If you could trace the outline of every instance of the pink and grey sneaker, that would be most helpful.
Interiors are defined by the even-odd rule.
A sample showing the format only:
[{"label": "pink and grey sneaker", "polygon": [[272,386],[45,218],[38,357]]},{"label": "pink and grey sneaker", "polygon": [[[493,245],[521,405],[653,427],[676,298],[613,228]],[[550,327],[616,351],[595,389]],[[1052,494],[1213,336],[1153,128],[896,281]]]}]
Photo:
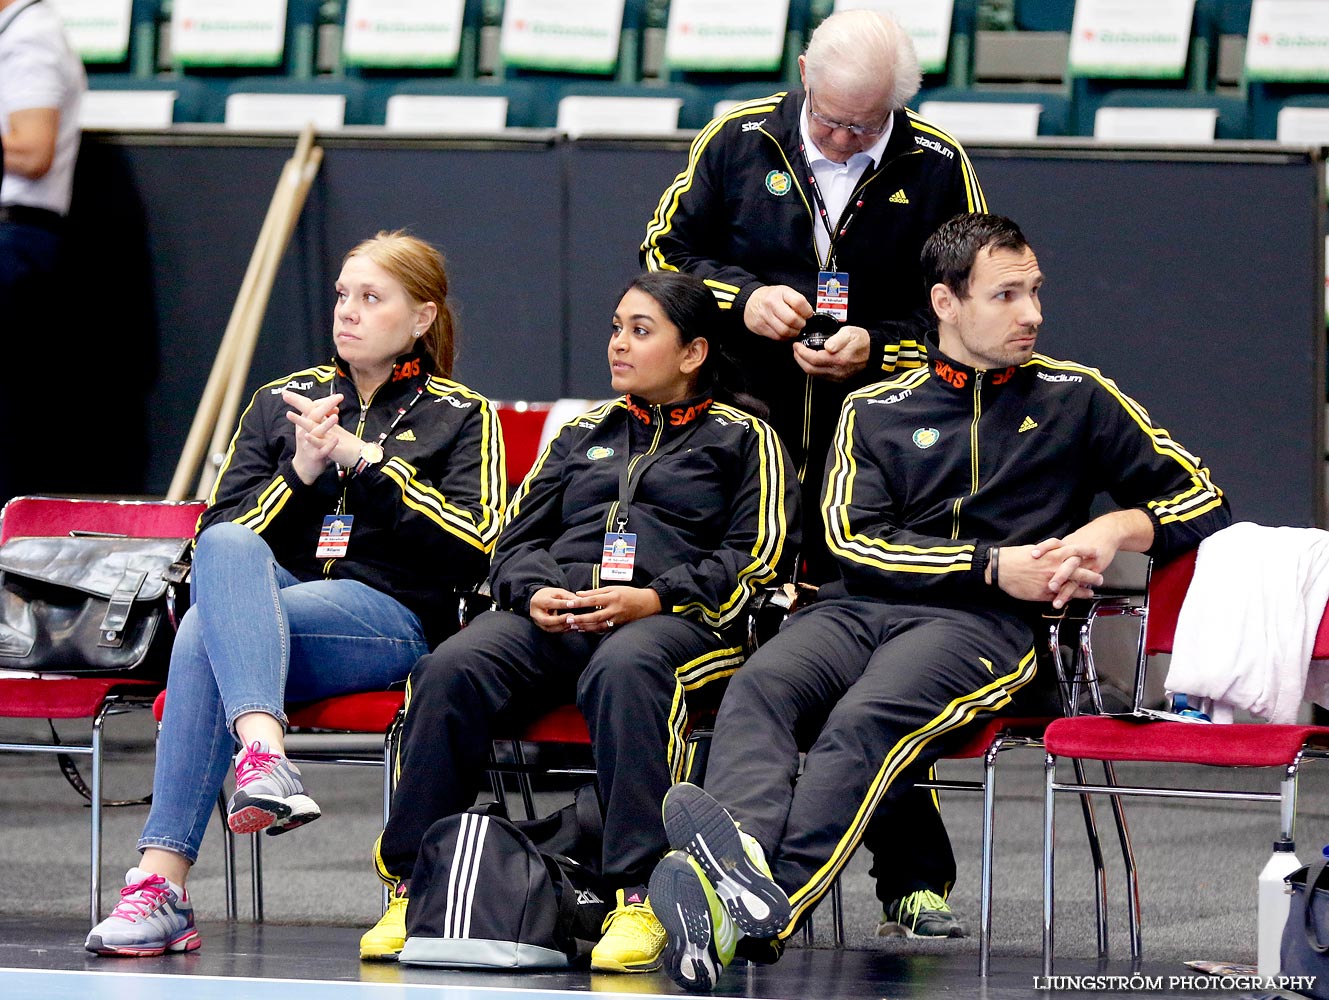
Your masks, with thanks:
[{"label": "pink and grey sneaker", "polygon": [[125,876],[126,885],[121,891],[121,900],[110,915],[91,930],[85,942],[86,950],[102,955],[137,957],[159,956],[166,952],[186,952],[200,948],[201,940],[194,924],[193,908],[184,889],[161,876],[132,867]]},{"label": "pink and grey sneaker", "polygon": [[266,830],[269,835],[280,834],[318,819],[321,812],[315,801],[304,793],[300,772],[284,755],[270,752],[266,744],[256,741],[241,749],[235,758],[236,790],[228,802],[227,819],[229,828],[235,833],[246,834]]}]

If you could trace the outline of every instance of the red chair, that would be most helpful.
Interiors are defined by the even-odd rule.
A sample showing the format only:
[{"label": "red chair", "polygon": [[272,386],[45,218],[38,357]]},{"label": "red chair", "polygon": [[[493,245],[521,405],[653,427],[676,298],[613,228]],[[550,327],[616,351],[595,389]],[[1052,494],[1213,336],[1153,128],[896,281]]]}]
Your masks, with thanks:
[{"label": "red chair", "polygon": [[545,402],[529,402],[496,403],[497,412],[504,437],[505,462],[509,492],[514,492],[534,463],[539,454],[539,444],[552,404]]},{"label": "red chair", "polygon": [[[1054,949],[1054,901],[1055,793],[1107,794],[1119,811],[1121,796],[1145,796],[1275,802],[1280,806],[1279,835],[1293,839],[1297,775],[1302,760],[1329,758],[1329,727],[1262,724],[1207,725],[1176,721],[1086,715],[1056,720],[1046,729],[1045,820],[1043,852],[1044,908],[1043,973],[1051,974]],[[1150,656],[1172,651],[1178,614],[1195,567],[1194,552],[1152,570],[1145,605],[1133,609],[1110,603],[1093,613],[1082,631],[1082,657],[1085,679],[1100,710],[1092,651],[1092,628],[1096,617],[1126,614],[1141,619],[1142,631],[1136,668],[1137,709],[1144,687]],[[1281,769],[1278,791],[1242,791],[1220,788],[1186,788],[1118,784],[1112,764],[1119,761]],[[1142,955],[1137,874],[1130,839],[1118,817],[1126,870],[1132,958],[1138,960]],[[1056,781],[1056,758],[1103,761],[1106,782],[1092,785],[1079,773],[1075,782]],[[1314,645],[1313,658],[1329,658],[1329,611],[1325,609]]]},{"label": "red chair", "polygon": [[[944,780],[936,777],[916,783],[916,787],[950,791],[977,791],[983,793],[980,875],[980,923],[979,927],[980,977],[989,976],[990,967],[995,816],[996,762],[1000,754],[1010,749],[1042,747],[1042,736],[1050,720],[1045,718],[998,717],[991,719],[974,731],[966,743],[945,756],[942,760],[964,760],[983,759],[983,777],[978,781]],[[837,946],[843,944],[843,919],[838,896],[833,899]],[[1096,844],[1096,833],[1090,821],[1089,830],[1091,842]]]},{"label": "red chair", "polygon": [[[101,919],[102,789],[103,729],[107,717],[148,705],[162,686],[161,682],[113,678],[4,678],[0,674],[0,718],[46,719],[53,720],[88,720],[92,727],[88,744],[61,742],[57,745],[0,742],[0,751],[90,756],[91,832],[89,910],[93,925]],[[193,538],[198,518],[206,506],[203,502],[130,501],[19,497],[6,504],[0,516],[0,542],[16,537],[61,536],[77,530],[149,538]]]}]

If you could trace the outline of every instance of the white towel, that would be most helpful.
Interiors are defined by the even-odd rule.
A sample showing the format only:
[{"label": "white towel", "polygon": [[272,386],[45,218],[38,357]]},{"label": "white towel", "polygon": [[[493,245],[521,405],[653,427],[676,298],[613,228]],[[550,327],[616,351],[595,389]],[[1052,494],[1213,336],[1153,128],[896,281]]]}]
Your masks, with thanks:
[{"label": "white towel", "polygon": [[1214,721],[1230,721],[1233,709],[1245,710],[1278,724],[1296,723],[1301,702],[1307,699],[1329,707],[1329,663],[1309,659],[1329,595],[1329,532],[1318,529],[1261,526],[1242,521],[1210,536],[1199,546],[1195,572],[1179,615],[1172,658],[1166,681],[1167,690],[1214,701]]}]

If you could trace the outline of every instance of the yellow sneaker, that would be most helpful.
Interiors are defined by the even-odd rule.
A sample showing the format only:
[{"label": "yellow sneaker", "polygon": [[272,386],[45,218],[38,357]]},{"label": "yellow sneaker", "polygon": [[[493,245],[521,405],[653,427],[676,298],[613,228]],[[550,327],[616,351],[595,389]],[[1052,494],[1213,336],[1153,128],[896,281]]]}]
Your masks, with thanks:
[{"label": "yellow sneaker", "polygon": [[604,972],[635,973],[655,971],[661,967],[661,955],[666,943],[666,933],[646,899],[644,888],[616,891],[617,905],[607,916],[602,927],[602,937],[592,950],[591,965],[593,970]]},{"label": "yellow sneaker", "polygon": [[405,943],[406,935],[406,914],[408,898],[400,889],[390,900],[387,909],[375,926],[365,933],[360,940],[360,960],[383,961],[396,961]]}]

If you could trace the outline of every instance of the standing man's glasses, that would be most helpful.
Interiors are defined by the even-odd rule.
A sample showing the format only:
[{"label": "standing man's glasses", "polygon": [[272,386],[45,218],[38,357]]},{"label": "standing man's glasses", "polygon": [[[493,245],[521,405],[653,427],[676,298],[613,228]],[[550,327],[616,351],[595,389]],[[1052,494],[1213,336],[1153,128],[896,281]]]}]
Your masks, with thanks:
[{"label": "standing man's glasses", "polygon": [[886,129],[886,125],[890,120],[888,116],[885,122],[879,127],[842,123],[825,116],[813,109],[812,104],[812,93],[809,87],[808,94],[808,114],[813,121],[830,130],[842,129],[847,131],[856,137],[868,137],[881,135]]}]

